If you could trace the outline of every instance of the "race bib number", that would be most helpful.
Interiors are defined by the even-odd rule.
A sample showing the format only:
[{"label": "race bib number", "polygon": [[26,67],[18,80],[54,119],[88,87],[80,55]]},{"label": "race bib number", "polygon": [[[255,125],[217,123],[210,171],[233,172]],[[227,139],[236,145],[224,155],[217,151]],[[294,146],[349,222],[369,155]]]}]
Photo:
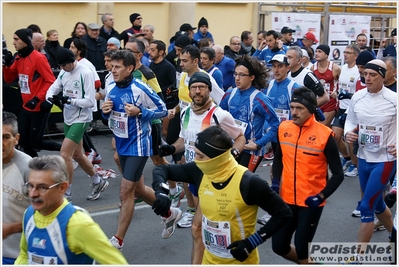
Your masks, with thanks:
[{"label": "race bib number", "polygon": [[290,116],[289,110],[279,109],[275,109],[275,111],[279,119],[280,123],[284,121],[289,120],[289,114]]},{"label": "race bib number", "polygon": [[216,222],[208,220],[203,214],[202,221],[202,238],[204,245],[207,250],[213,254],[222,258],[233,258],[230,252],[226,248],[231,242],[231,233],[230,222],[226,221]]},{"label": "race bib number", "polygon": [[20,88],[22,94],[31,94],[31,92],[29,86],[29,76],[24,74],[19,74],[19,81],[18,81]]},{"label": "race bib number", "polygon": [[195,152],[194,148],[195,146],[195,142],[191,141],[188,141],[190,142],[186,143],[185,157],[186,163],[193,162],[195,158]]},{"label": "race bib number", "polygon": [[360,123],[359,128],[359,145],[365,149],[372,152],[376,152],[380,149],[383,138],[383,127],[379,126],[368,126]]},{"label": "race bib number", "polygon": [[47,256],[43,256],[31,253],[32,252],[28,252],[28,265],[53,265],[58,264],[58,260],[57,257]]},{"label": "race bib number", "polygon": [[185,101],[181,100],[179,101],[180,109],[181,111],[185,108],[189,106],[191,104]]},{"label": "race bib number", "polygon": [[115,135],[121,138],[128,138],[128,117],[126,113],[122,112],[112,111],[109,120],[109,127],[113,132]]},{"label": "race bib number", "polygon": [[79,91],[75,89],[64,89],[63,91],[63,95],[69,97],[73,99],[77,99],[79,96]]},{"label": "race bib number", "polygon": [[248,123],[237,119],[234,119],[236,126],[240,128],[243,134],[245,134],[246,129],[248,125]]}]

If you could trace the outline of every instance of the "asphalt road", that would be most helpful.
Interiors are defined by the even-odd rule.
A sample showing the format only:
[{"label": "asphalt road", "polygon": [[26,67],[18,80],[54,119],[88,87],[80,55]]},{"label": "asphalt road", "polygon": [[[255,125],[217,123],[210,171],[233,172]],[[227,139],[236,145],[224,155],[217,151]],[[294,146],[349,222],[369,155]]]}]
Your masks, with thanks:
[{"label": "asphalt road", "polygon": [[[160,217],[154,214],[150,206],[144,203],[140,203],[136,205],[135,213],[125,240],[123,253],[130,264],[163,265],[190,264],[190,257],[192,240],[190,228],[177,228],[173,236],[168,239],[162,239],[161,234],[163,228]],[[313,242],[356,242],[360,223],[360,219],[351,217],[351,213],[356,206],[360,196],[358,178],[345,178],[342,184],[328,200],[323,213]],[[118,218],[119,188],[121,175],[114,179],[109,179],[110,185],[101,195],[99,199],[92,201],[86,200],[86,196],[91,192],[91,181],[79,166],[75,171],[72,190],[73,194],[73,204],[80,206],[88,210],[94,219],[101,227],[109,238],[116,232]],[[109,132],[102,131],[92,137],[93,143],[102,156],[102,163],[99,165],[105,169],[113,169],[117,171],[117,167],[113,160],[113,153],[111,149],[111,139],[113,135]],[[290,264],[292,263],[275,254],[271,248],[270,240],[259,246],[261,264]],[[151,186],[152,179],[151,172],[154,166],[149,158],[144,171],[145,184]],[[388,235],[387,231],[375,232],[371,241],[378,242],[388,242]],[[263,161],[257,171],[260,176],[270,181],[269,176],[270,166],[261,166],[268,161]],[[182,200],[181,209],[185,212],[186,204],[186,199]],[[49,151],[40,151],[39,155],[54,153]],[[259,217],[265,213],[259,210]],[[56,141],[62,142],[56,137],[52,138]],[[395,212],[396,204],[391,211]]]}]

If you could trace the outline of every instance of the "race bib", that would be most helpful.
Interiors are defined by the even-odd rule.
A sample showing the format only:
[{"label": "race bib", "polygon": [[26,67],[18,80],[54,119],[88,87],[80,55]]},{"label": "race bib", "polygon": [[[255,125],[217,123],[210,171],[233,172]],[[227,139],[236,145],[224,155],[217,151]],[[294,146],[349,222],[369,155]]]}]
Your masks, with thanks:
[{"label": "race bib", "polygon": [[245,134],[246,129],[248,125],[248,123],[237,119],[234,119],[236,126],[240,128],[243,134]]},{"label": "race bib", "polygon": [[289,110],[279,109],[275,109],[275,111],[279,119],[280,123],[283,121],[289,120],[289,114],[290,116]]},{"label": "race bib", "polygon": [[28,252],[28,265],[53,265],[58,264],[58,260],[57,257],[49,256],[43,256],[35,254],[31,253],[33,252]]},{"label": "race bib", "polygon": [[365,149],[372,152],[376,152],[380,149],[383,138],[383,127],[379,126],[368,126],[360,123],[359,128],[359,145]]},{"label": "race bib", "polygon": [[113,132],[115,135],[121,138],[128,138],[128,116],[126,113],[122,112],[112,111],[109,120],[109,127]]},{"label": "race bib", "polygon": [[186,149],[185,150],[185,157],[186,163],[193,162],[195,158],[195,152],[194,148],[195,146],[195,142],[191,141],[187,141],[185,145]]},{"label": "race bib", "polygon": [[73,99],[77,99],[79,96],[79,91],[75,89],[64,89],[63,91],[63,95],[69,97]]},{"label": "race bib", "polygon": [[190,105],[190,103],[182,100],[179,100],[180,109],[182,112],[182,110]]},{"label": "race bib", "polygon": [[230,222],[226,221],[216,222],[208,220],[203,214],[202,221],[202,239],[205,247],[208,251],[217,256],[223,258],[233,258],[230,252],[226,248],[231,242],[231,233]]},{"label": "race bib", "polygon": [[18,81],[20,88],[22,94],[31,94],[31,92],[29,86],[29,76],[24,74],[19,74],[19,81]]}]

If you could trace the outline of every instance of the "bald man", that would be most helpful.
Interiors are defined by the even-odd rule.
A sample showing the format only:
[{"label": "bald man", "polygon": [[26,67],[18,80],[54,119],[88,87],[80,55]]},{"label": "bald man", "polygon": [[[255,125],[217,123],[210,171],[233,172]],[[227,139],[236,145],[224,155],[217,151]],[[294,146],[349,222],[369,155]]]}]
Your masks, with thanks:
[{"label": "bald man", "polygon": [[232,59],[224,55],[224,49],[219,45],[216,44],[212,47],[215,51],[215,61],[214,65],[221,70],[221,71],[223,75],[223,90],[226,91],[230,88],[235,86],[234,78],[233,75],[235,68],[235,61]]},{"label": "bald man", "polygon": [[32,44],[35,50],[36,50],[40,52],[44,53],[43,47],[44,49],[45,41],[43,35],[40,33],[36,32],[32,34]]}]

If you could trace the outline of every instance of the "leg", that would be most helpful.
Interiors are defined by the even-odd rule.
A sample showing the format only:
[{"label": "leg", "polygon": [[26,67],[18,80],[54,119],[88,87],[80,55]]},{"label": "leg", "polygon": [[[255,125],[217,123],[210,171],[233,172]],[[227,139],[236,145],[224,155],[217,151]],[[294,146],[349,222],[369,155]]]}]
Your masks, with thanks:
[{"label": "leg", "polygon": [[331,127],[332,120],[333,120],[336,114],[336,111],[334,110],[332,111],[327,111],[323,112],[324,116],[325,116],[325,120],[321,122],[323,124],[327,126],[327,127]]},{"label": "leg", "polygon": [[116,164],[117,164],[118,169],[122,175],[123,173],[120,163],[118,152],[116,150],[116,142],[114,137],[113,136],[111,143],[112,148],[114,152],[114,153],[113,157]]},{"label": "leg", "polygon": [[80,145],[69,139],[70,138],[65,137],[62,143],[61,149],[60,151],[60,155],[65,161],[67,167],[69,184],[72,184],[74,169],[72,161],[72,157],[76,149],[80,148]]},{"label": "leg", "polygon": [[30,133],[32,130],[32,124],[31,112],[26,111],[24,108],[21,108],[20,117],[19,115],[18,122],[18,128],[20,135],[19,145],[21,146],[25,153],[31,156],[32,157],[37,157],[38,155],[34,148],[31,146],[31,142]]},{"label": "leg", "polygon": [[196,208],[196,212],[193,219],[191,232],[192,230],[193,243],[191,259],[191,264],[201,264],[205,248],[203,243],[202,240],[202,234],[201,230],[202,230],[201,224],[202,220],[202,212],[199,205],[197,205]]},{"label": "leg", "polygon": [[83,140],[81,140],[79,144],[77,149],[75,150],[73,155],[73,159],[75,159],[81,167],[89,176],[93,176],[95,173],[94,167],[90,160],[87,158],[83,152]]}]

